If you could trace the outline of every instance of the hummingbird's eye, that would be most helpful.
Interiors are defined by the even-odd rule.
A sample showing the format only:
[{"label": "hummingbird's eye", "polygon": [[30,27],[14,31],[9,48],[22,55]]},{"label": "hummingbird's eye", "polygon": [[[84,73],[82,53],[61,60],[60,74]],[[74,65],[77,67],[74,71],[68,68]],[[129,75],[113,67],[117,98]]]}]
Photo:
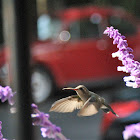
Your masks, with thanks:
[{"label": "hummingbird's eye", "polygon": [[85,92],[85,91],[82,87],[80,88],[79,88],[84,94]]}]

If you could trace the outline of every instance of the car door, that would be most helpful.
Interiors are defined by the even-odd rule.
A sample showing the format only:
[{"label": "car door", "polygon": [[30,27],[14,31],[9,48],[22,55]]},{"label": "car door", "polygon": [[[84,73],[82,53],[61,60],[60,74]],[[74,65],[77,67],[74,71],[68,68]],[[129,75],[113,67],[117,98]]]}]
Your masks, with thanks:
[{"label": "car door", "polygon": [[89,18],[85,18],[77,20],[71,23],[68,30],[71,36],[70,40],[66,43],[63,51],[63,55],[61,63],[61,68],[65,77],[66,81],[88,80],[95,79],[99,79],[106,76],[109,73],[107,68],[106,63],[108,60],[107,46],[107,42],[106,41],[101,39],[101,34],[104,32],[100,32],[102,19],[101,16],[96,14],[96,15]]}]

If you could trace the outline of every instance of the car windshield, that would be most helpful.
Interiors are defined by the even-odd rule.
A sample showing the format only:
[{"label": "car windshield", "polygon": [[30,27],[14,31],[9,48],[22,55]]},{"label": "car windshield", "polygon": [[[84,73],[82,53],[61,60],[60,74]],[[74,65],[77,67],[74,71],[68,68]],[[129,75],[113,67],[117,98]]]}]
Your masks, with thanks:
[{"label": "car windshield", "polygon": [[61,23],[59,19],[57,18],[52,18],[49,16],[45,14],[43,15],[41,15],[38,19],[37,24],[37,28],[38,32],[37,30],[38,39],[41,40],[52,39],[56,39],[58,37],[61,27]]}]

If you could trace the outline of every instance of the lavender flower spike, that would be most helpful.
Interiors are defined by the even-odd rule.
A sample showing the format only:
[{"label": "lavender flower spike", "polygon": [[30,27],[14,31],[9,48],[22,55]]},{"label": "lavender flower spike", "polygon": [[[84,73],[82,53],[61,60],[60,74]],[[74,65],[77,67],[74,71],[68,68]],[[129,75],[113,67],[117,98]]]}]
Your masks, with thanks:
[{"label": "lavender flower spike", "polygon": [[14,104],[14,97],[15,93],[11,91],[13,90],[8,86],[4,87],[0,86],[0,98],[2,102],[6,102],[4,101],[8,100],[9,104],[12,105]]},{"label": "lavender flower spike", "polygon": [[127,140],[132,137],[135,136],[138,138],[140,138],[140,123],[136,123],[138,124],[133,124],[126,126],[124,131],[123,132],[123,136],[124,140]]},{"label": "lavender flower spike", "polygon": [[33,114],[31,114],[31,116],[33,120],[33,125],[36,125],[41,126],[41,133],[44,138],[52,138],[56,140],[67,140],[65,136],[61,133],[61,128],[56,126],[57,125],[52,124],[50,120],[49,122],[49,114],[45,114],[45,113],[39,111],[37,105],[33,104],[31,105],[33,110]]},{"label": "lavender flower spike", "polygon": [[2,126],[2,122],[0,120],[0,140],[8,140],[4,138],[3,139],[2,131],[1,133]]},{"label": "lavender flower spike", "polygon": [[119,33],[118,29],[114,29],[111,25],[111,27],[107,27],[107,28],[104,32],[105,35],[106,33],[109,37],[114,39],[113,44],[117,44],[117,48],[119,49],[117,52],[113,53],[112,54],[113,59],[114,57],[118,57],[119,60],[122,61],[123,66],[118,66],[117,69],[118,71],[122,71],[128,73],[130,73],[130,76],[126,76],[122,79],[126,82],[126,86],[136,88],[140,87],[140,64],[139,62],[134,60],[133,58],[134,58],[133,54],[130,52],[133,52],[132,48],[128,47],[127,40],[123,40],[125,39],[125,36],[122,36],[121,33]]}]

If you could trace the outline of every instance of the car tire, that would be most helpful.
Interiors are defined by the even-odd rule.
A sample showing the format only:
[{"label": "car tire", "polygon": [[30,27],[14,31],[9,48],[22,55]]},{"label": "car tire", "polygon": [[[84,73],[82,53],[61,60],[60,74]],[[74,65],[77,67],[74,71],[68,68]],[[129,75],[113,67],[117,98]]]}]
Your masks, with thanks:
[{"label": "car tire", "polygon": [[36,103],[41,103],[45,101],[55,92],[56,88],[56,86],[55,86],[53,78],[49,70],[44,68],[45,67],[38,66],[36,67],[35,67],[32,69],[31,80],[32,93],[33,101]]}]

